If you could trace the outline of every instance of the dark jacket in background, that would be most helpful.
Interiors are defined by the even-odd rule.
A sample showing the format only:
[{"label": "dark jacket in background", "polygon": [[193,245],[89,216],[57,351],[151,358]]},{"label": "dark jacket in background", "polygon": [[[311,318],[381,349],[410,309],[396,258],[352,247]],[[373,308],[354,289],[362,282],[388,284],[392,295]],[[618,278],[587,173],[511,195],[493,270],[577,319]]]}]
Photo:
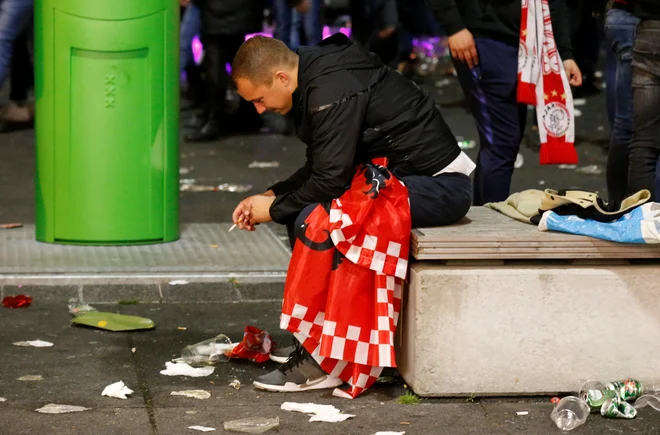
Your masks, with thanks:
[{"label": "dark jacket in background", "polygon": [[[518,46],[520,40],[521,0],[425,0],[430,7],[448,35],[450,36],[466,28],[476,37],[482,37],[491,38],[511,45]],[[568,27],[569,21],[565,0],[549,0],[554,34],[557,48],[562,60],[573,59],[571,48],[571,35]]]},{"label": "dark jacket in background", "polygon": [[243,35],[262,31],[263,25],[264,8],[266,7],[266,0],[194,0],[194,3],[199,6],[201,11],[202,33],[206,35]]},{"label": "dark jacket in background", "polygon": [[632,0],[629,2],[631,5],[631,13],[643,20],[648,19],[656,20],[660,20],[660,0]]},{"label": "dark jacket in background", "polygon": [[355,165],[377,157],[388,157],[390,169],[397,175],[433,175],[442,170],[460,154],[460,148],[431,96],[400,74],[384,66],[376,56],[361,49],[342,34],[336,34],[317,45],[299,48],[298,88],[293,95],[292,112],[298,138],[307,144],[307,163],[290,178],[271,187],[277,197],[270,210],[271,217],[277,222],[285,223],[296,216],[306,205],[329,201],[342,195],[349,186],[355,173]]}]

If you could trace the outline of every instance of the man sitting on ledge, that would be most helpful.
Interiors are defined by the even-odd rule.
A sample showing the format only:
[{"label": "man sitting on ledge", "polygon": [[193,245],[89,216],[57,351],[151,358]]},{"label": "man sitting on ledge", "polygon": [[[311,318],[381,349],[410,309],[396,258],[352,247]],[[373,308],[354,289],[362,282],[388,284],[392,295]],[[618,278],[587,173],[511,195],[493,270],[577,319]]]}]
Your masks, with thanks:
[{"label": "man sitting on ledge", "polygon": [[[362,314],[354,313],[347,318],[347,349],[352,338],[358,345],[351,357],[336,357],[348,351],[336,343],[325,350],[322,340],[312,347],[303,341],[311,335],[298,336],[304,326],[292,328],[290,322],[300,314],[311,324],[312,336],[316,325],[322,325],[324,341],[329,328],[336,338],[341,325],[328,321],[331,307],[318,307],[315,311],[297,301],[287,314],[287,298],[291,297],[290,287],[312,286],[309,281],[301,283],[299,270],[294,274],[293,267],[314,268],[309,262],[296,262],[296,239],[316,251],[327,249],[312,240],[310,222],[320,219],[332,223],[343,205],[344,234],[355,226],[344,199],[350,189],[362,190],[365,177],[374,187],[372,199],[377,197],[379,190],[391,185],[394,193],[399,187],[390,183],[394,178],[408,189],[404,213],[382,212],[387,208],[381,201],[371,214],[376,226],[381,220],[393,228],[406,221],[405,237],[409,239],[410,227],[427,227],[453,224],[466,216],[472,201],[470,174],[476,165],[461,150],[431,96],[405,77],[383,65],[376,56],[359,48],[342,34],[336,34],[315,46],[301,48],[294,54],[279,40],[257,36],[246,41],[239,50],[232,65],[232,77],[242,98],[254,103],[258,112],[272,111],[285,115],[292,112],[297,137],[307,145],[307,163],[287,179],[274,185],[265,193],[247,198],[236,207],[232,217],[241,229],[253,231],[257,224],[272,221],[287,225],[292,248],[294,252],[287,279],[282,326],[292,331],[307,351],[298,343],[288,362],[281,368],[256,380],[256,387],[274,391],[293,391],[336,387],[345,381],[354,386],[352,382],[338,376],[347,363],[366,364],[362,369],[377,366],[378,347],[374,359],[361,354],[360,343],[374,344],[374,333],[384,332],[382,318],[371,312],[361,329],[355,326]],[[382,249],[382,256],[405,257],[403,264],[407,264],[407,245],[402,249],[395,243]],[[332,271],[351,266],[360,260],[346,253],[333,260]],[[390,273],[374,267],[372,259],[370,283],[385,276],[405,278],[405,270]],[[341,252],[340,243],[355,243],[355,234],[351,237],[332,232],[332,241]],[[373,243],[372,252],[378,251],[375,234],[370,234],[358,250],[364,253]],[[331,355],[340,362],[331,374],[322,361]],[[383,364],[383,348],[379,366],[394,366],[393,360]],[[385,163],[365,169],[375,159]],[[395,315],[389,314],[395,325],[398,312],[395,301]],[[379,326],[372,328],[364,324],[373,321]],[[359,301],[343,300],[349,307]],[[360,377],[359,386],[364,390],[365,381]],[[364,176],[357,181],[356,170]],[[331,228],[317,232],[330,234]],[[325,204],[325,211],[319,209],[319,204]],[[299,291],[306,293],[313,290],[306,288]],[[386,344],[394,348],[391,338]],[[367,289],[354,288],[358,293]],[[373,304],[377,303],[374,289]]]}]

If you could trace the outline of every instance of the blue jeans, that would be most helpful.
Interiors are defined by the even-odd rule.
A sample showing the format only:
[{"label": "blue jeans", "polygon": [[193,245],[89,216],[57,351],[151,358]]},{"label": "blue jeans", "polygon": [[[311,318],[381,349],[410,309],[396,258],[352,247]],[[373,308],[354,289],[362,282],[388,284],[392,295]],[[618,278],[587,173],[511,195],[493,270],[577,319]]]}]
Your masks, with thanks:
[{"label": "blue jeans", "polygon": [[11,65],[14,43],[30,19],[33,9],[33,0],[0,0],[0,88],[6,79]]},{"label": "blue jeans", "polygon": [[323,27],[321,21],[321,11],[323,4],[323,0],[312,0],[310,9],[307,13],[302,14],[291,8],[286,0],[275,0],[276,27],[274,36],[286,44],[290,49],[295,51],[301,44],[299,33],[301,24],[304,30],[306,39],[306,45],[314,45],[320,42],[323,38]]},{"label": "blue jeans", "polygon": [[610,9],[607,14],[605,26],[606,37],[616,56],[617,63],[615,92],[616,98],[614,120],[611,135],[611,141],[607,164],[607,184],[610,200],[620,200],[626,197],[627,191],[629,152],[633,128],[633,100],[632,77],[632,54],[637,24],[640,19],[624,10],[618,9]]},{"label": "blue jeans", "polygon": [[192,48],[192,42],[194,37],[200,33],[201,23],[201,13],[200,8],[192,3],[190,3],[186,8],[181,24],[180,33],[180,71],[184,71],[194,60]]},{"label": "blue jeans", "polygon": [[518,47],[488,38],[475,38],[479,59],[479,65],[471,69],[464,62],[453,60],[461,86],[468,102],[479,132],[480,144],[474,180],[474,204],[479,206],[489,202],[498,202],[506,200],[509,194],[514,165],[525,128],[527,113],[526,105],[519,104],[516,99],[518,78]]}]

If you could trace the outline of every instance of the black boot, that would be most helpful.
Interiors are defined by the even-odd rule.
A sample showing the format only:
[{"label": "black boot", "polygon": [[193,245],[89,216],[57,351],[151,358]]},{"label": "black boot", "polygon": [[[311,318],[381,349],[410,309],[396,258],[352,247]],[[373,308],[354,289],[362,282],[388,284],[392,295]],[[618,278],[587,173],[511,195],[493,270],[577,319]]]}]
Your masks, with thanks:
[{"label": "black boot", "polygon": [[200,128],[190,134],[186,135],[185,140],[188,142],[205,142],[212,141],[217,139],[221,136],[223,132],[221,127],[221,123],[216,119],[211,119]]}]

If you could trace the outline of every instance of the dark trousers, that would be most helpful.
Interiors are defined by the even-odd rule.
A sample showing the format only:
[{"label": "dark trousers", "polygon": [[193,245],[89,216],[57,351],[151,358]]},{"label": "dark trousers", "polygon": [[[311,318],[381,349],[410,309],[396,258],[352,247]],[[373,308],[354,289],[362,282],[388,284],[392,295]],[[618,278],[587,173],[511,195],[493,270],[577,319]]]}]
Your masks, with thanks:
[{"label": "dark trousers", "polygon": [[[227,63],[231,64],[239,48],[244,40],[244,35],[203,35],[202,42],[205,51],[204,58],[206,77],[206,86],[207,110],[210,118],[215,119],[223,119],[225,114],[226,104],[226,93],[230,83],[230,78],[226,67]],[[241,98],[242,106],[246,104]]]},{"label": "dark trousers", "polygon": [[[34,84],[34,72],[32,60],[29,47],[30,37],[26,30],[16,40],[14,46],[14,51],[12,56],[10,77],[11,83],[10,94],[9,98],[13,101],[21,102],[28,99],[28,95]],[[32,30],[30,25],[30,31]]]},{"label": "dark trousers", "polygon": [[458,77],[479,131],[480,144],[474,181],[474,205],[481,205],[485,203],[503,201],[508,197],[516,158],[525,128],[527,109],[525,105],[518,104],[516,98],[518,62],[518,47],[487,38],[475,38],[479,59],[479,65],[471,69],[465,64],[459,61],[454,61]]},{"label": "dark trousers", "polygon": [[[411,213],[412,227],[416,228],[451,225],[462,219],[467,213],[470,207],[472,199],[472,190],[469,177],[456,173],[446,173],[435,177],[414,175],[400,177],[401,181],[407,186],[409,196]],[[296,218],[287,223],[287,227],[290,243],[292,250],[295,242],[295,228],[300,228],[311,213],[319,204],[310,204]]]},{"label": "dark trousers", "polygon": [[653,193],[655,188],[656,169],[660,153],[660,20],[644,20],[637,27],[632,61],[633,75],[632,82],[633,90],[634,124],[632,141],[630,147],[628,188],[631,193],[643,189],[648,189]]}]

